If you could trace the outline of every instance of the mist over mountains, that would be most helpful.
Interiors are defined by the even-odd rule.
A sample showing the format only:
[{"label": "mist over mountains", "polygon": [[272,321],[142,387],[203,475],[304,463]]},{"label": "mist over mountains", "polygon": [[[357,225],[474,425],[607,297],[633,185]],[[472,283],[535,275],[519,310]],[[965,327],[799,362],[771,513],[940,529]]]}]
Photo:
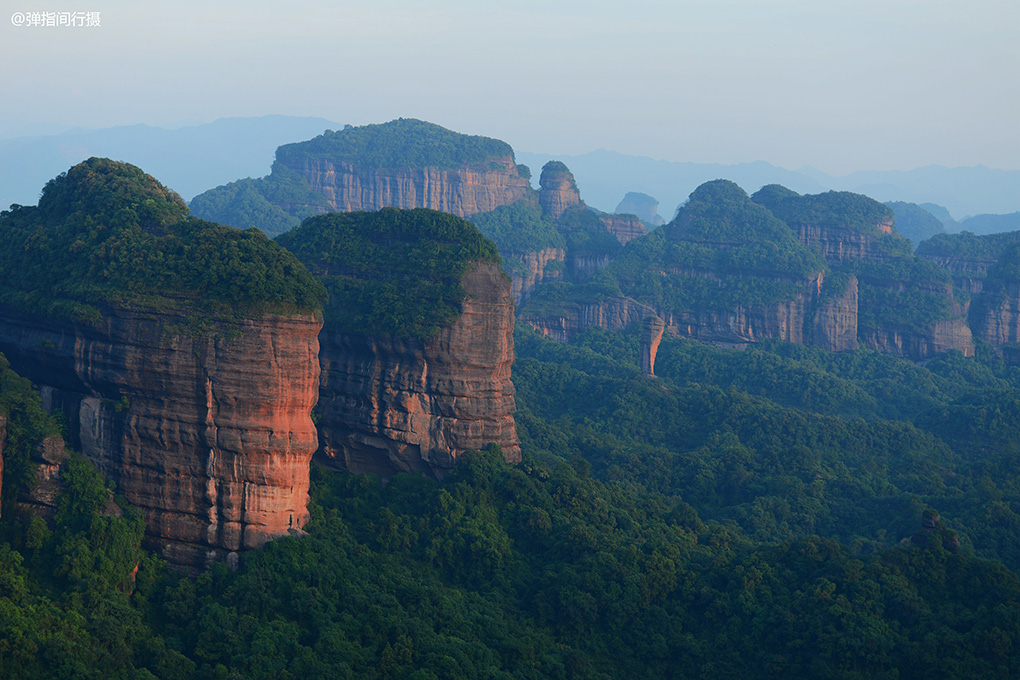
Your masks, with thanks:
[{"label": "mist over mountains", "polygon": [[[267,176],[278,145],[310,139],[326,129],[342,128],[344,124],[322,118],[273,115],[250,118],[225,118],[209,123],[169,129],[140,124],[99,129],[76,129],[56,134],[0,140],[0,206],[36,204],[42,184],[68,167],[91,156],[107,157],[144,167],[181,193],[187,201],[207,189],[242,178]],[[957,221],[972,215],[1020,212],[1020,170],[997,170],[980,166],[965,168],[926,167],[908,171],[862,171],[837,178],[811,168],[789,170],[761,161],[732,165],[664,161],[602,149],[575,156],[517,152],[517,161],[537,170],[552,158],[566,162],[583,188],[585,202],[601,210],[611,212],[628,191],[647,193],[659,201],[660,213],[666,221],[697,186],[715,179],[728,179],[753,192],[764,185],[778,183],[802,194],[841,189],[865,194],[877,200],[931,203],[946,208]]]},{"label": "mist over mountains", "polygon": [[5,209],[12,203],[34,205],[45,182],[69,167],[92,156],[106,157],[131,163],[161,178],[187,199],[212,187],[247,176],[257,177],[267,174],[277,146],[307,139],[339,124],[322,118],[270,115],[250,118],[222,118],[210,123],[169,129],[140,124],[99,129],[73,129],[60,134],[22,137],[0,141],[0,205]]},{"label": "mist over mountains", "polygon": [[662,161],[600,149],[589,153],[573,156],[518,152],[517,161],[533,167],[540,167],[549,160],[556,159],[567,163],[583,190],[585,201],[600,210],[611,211],[628,190],[651,194],[660,201],[660,214],[668,221],[677,207],[699,184],[716,179],[728,179],[752,192],[768,184],[780,184],[800,193],[817,193],[829,190],[850,191],[867,195],[879,201],[900,201],[914,203],[933,203],[946,208],[956,220],[983,213],[998,214],[1020,211],[1020,171],[995,170],[983,166],[956,168],[932,166],[906,171],[863,171],[840,177],[832,176],[810,167],[795,171],[780,168],[763,161],[730,165]]}]

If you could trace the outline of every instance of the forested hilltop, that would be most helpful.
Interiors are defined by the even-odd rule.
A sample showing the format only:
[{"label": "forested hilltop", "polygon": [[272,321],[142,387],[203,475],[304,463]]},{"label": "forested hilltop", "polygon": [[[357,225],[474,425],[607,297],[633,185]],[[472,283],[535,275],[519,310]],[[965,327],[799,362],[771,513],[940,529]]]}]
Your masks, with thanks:
[{"label": "forested hilltop", "polygon": [[20,207],[0,213],[0,302],[32,312],[84,320],[98,320],[101,305],[113,303],[138,308],[200,309],[217,313],[276,311],[313,311],[321,308],[324,291],[297,260],[257,230],[242,231],[194,218],[181,198],[135,166],[93,157],[47,183],[37,206]]}]

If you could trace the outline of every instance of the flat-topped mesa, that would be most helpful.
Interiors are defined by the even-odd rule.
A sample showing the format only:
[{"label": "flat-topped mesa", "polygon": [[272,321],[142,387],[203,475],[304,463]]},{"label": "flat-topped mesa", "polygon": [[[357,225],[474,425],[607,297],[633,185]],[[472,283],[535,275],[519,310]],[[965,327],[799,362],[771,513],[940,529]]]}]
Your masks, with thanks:
[{"label": "flat-topped mesa", "polygon": [[452,215],[424,209],[402,210],[387,208],[377,212],[336,213],[309,218],[298,228],[278,238],[325,283],[331,295],[320,340],[321,384],[318,408],[319,459],[328,465],[358,473],[375,473],[387,477],[404,470],[441,478],[465,451],[498,444],[509,462],[521,460],[514,419],[515,405],[512,381],[514,305],[507,276],[499,269],[496,248],[472,225]]},{"label": "flat-topped mesa", "polygon": [[[510,145],[495,139],[460,134],[427,122],[410,119],[401,119],[384,124],[352,127],[324,134],[310,141],[282,146],[277,150],[277,162],[305,179],[313,192],[323,197],[330,211],[376,210],[383,207],[430,208],[464,217],[513,203],[529,196],[532,192],[528,179],[519,172]],[[289,205],[285,209],[293,214],[299,206]]]},{"label": "flat-topped mesa", "polygon": [[549,161],[543,167],[540,179],[539,202],[545,214],[553,219],[559,219],[567,209],[581,204],[580,195],[574,177],[565,164],[559,161]]},{"label": "flat-topped mesa", "polygon": [[219,558],[234,562],[239,552],[301,528],[307,519],[308,470],[317,440],[310,413],[318,394],[317,341],[324,290],[294,257],[255,230],[243,232],[191,218],[180,199],[134,166],[92,158],[47,184],[38,208],[23,208],[2,216],[0,272],[17,272],[17,278],[4,276],[0,314],[0,347],[16,370],[40,385],[46,404],[65,413],[72,445],[92,460],[145,515],[147,539],[173,564],[198,569]]}]

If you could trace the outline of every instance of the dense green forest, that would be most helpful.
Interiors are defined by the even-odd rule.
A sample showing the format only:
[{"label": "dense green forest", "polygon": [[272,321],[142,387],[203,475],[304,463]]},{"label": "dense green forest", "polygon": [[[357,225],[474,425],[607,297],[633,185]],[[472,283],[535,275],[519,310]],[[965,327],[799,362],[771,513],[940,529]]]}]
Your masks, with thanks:
[{"label": "dense green forest", "polygon": [[486,237],[493,241],[500,253],[511,254],[521,254],[551,248],[564,248],[567,242],[552,220],[542,214],[541,208],[532,201],[522,200],[511,205],[501,206],[492,211],[475,215],[469,218]]},{"label": "dense green forest", "polygon": [[343,130],[327,131],[311,140],[282,146],[277,150],[277,161],[289,165],[295,165],[308,158],[325,158],[341,161],[358,167],[384,169],[425,168],[455,169],[467,165],[486,164],[494,160],[513,157],[513,149],[503,141],[481,136],[464,135],[421,120],[401,118],[390,122],[356,127],[346,126]]},{"label": "dense green forest", "polygon": [[[189,206],[193,214],[207,220],[243,229],[257,227],[270,236],[276,236],[297,226],[303,218],[328,210],[328,204],[323,196],[312,190],[306,179],[296,172],[274,161],[270,175],[257,179],[244,179],[211,189],[195,197]],[[281,205],[292,206],[289,212],[284,210]]]},{"label": "dense green forest", "polygon": [[[305,538],[284,538],[246,556],[238,572],[219,567],[197,578],[176,575],[136,548],[140,530],[130,509],[117,518],[99,512],[110,496],[86,465],[71,466],[64,509],[52,527],[4,515],[6,543],[0,545],[0,671],[5,677],[244,678],[354,677],[363,678],[1004,678],[1020,674],[1020,445],[1020,370],[983,351],[976,359],[952,353],[921,366],[868,351],[838,354],[774,341],[740,352],[666,338],[660,349],[655,381],[640,376],[638,333],[588,332],[569,345],[555,344],[520,326],[515,374],[524,462],[508,466],[495,449],[471,454],[442,483],[402,474],[385,483],[313,467],[312,516]],[[0,400],[14,420],[21,408],[44,420],[23,389],[20,398]]]},{"label": "dense green forest", "polygon": [[91,321],[99,319],[101,305],[112,303],[143,308],[198,309],[217,314],[306,311],[320,309],[325,291],[293,256],[255,229],[243,231],[193,218],[179,196],[133,165],[93,157],[47,183],[37,207],[20,207],[0,213],[0,301],[35,312]]},{"label": "dense green forest", "polygon": [[279,243],[292,252],[324,283],[330,297],[325,316],[326,325],[340,330],[372,334],[390,334],[402,337],[428,338],[458,318],[465,293],[460,281],[470,268],[479,262],[498,264],[500,260],[496,248],[473,224],[451,214],[422,208],[410,210],[385,208],[372,212],[330,213],[306,219],[300,227],[278,237]]},{"label": "dense green forest", "polygon": [[1007,247],[1020,243],[1020,231],[983,235],[979,235],[965,231],[960,233],[948,234],[940,234],[929,239],[918,246],[917,254],[927,257],[936,258],[956,258],[988,261],[997,259]]},{"label": "dense green forest", "polygon": [[915,251],[920,243],[938,234],[945,233],[946,229],[942,222],[934,215],[924,208],[914,203],[902,202],[887,202],[886,205],[892,209],[894,213],[895,228],[898,233],[911,241]]}]

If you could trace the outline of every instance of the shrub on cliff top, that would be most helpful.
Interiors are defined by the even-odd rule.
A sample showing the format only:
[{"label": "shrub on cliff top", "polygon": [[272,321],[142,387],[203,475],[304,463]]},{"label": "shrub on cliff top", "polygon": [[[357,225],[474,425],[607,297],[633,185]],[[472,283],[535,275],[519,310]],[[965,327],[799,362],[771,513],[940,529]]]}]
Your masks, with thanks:
[{"label": "shrub on cliff top", "polygon": [[472,224],[454,215],[422,208],[408,210],[385,208],[376,212],[331,213],[308,218],[297,228],[277,238],[279,243],[293,252],[325,285],[330,297],[325,314],[326,325],[343,331],[427,339],[458,318],[465,294],[460,281],[476,262],[500,263],[496,247]]},{"label": "shrub on cliff top", "polygon": [[526,200],[521,200],[511,205],[500,206],[490,212],[475,214],[470,219],[484,235],[495,243],[501,253],[514,253],[519,254],[537,251],[549,248],[564,248],[566,244],[564,237],[556,228],[551,219],[544,216],[538,206]]},{"label": "shrub on cliff top", "polygon": [[198,310],[218,314],[255,313],[267,311],[317,311],[326,295],[321,286],[296,259],[257,230],[242,231],[193,218],[179,196],[133,165],[92,157],[47,183],[37,207],[21,207],[0,214],[0,301],[38,313],[71,316],[80,320],[98,320],[100,305],[110,303],[143,308]]},{"label": "shrub on cliff top", "polygon": [[513,148],[500,140],[479,136],[464,135],[425,121],[401,118],[387,123],[345,128],[338,131],[327,131],[311,140],[280,146],[277,151],[277,160],[288,165],[296,164],[307,158],[324,158],[348,163],[355,166],[382,169],[396,169],[434,167],[444,169],[451,169],[483,163],[495,158],[513,157]]}]

